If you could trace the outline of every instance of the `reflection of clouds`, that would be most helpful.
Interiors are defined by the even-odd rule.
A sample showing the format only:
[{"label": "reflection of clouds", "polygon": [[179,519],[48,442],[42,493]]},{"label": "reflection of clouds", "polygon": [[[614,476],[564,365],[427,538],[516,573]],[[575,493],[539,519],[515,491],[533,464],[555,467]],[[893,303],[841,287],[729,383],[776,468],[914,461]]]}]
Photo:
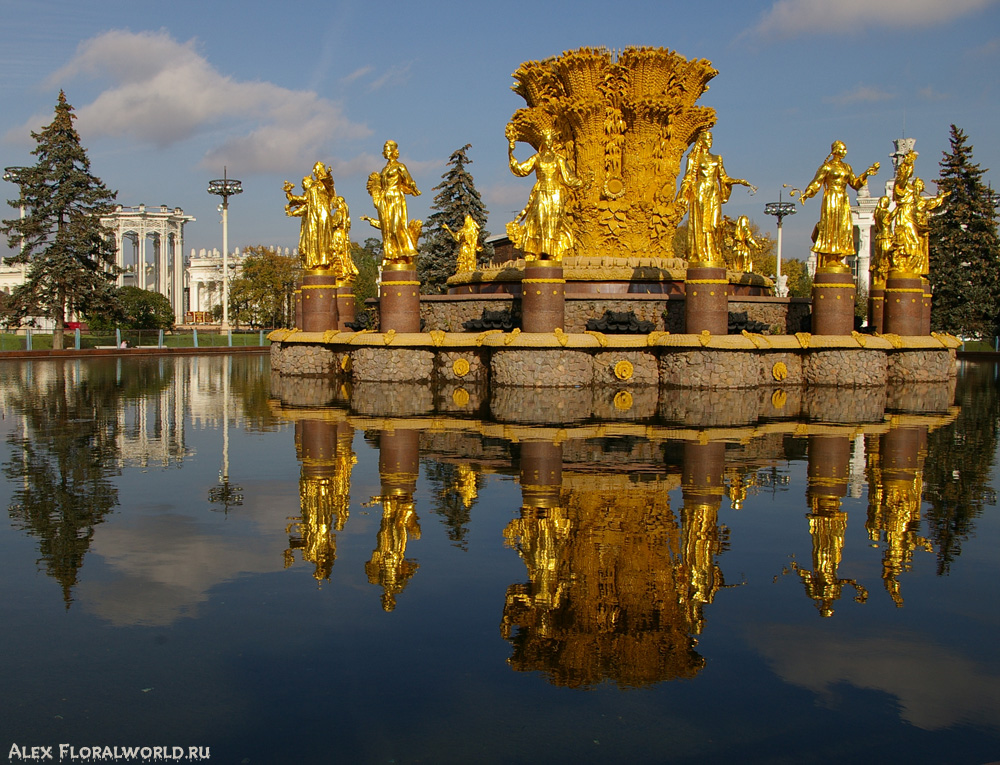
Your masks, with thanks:
[{"label": "reflection of clouds", "polygon": [[884,692],[898,698],[902,720],[925,730],[941,730],[960,723],[1000,727],[1000,676],[991,669],[936,643],[904,634],[891,634],[875,637],[846,637],[828,634],[824,629],[810,627],[771,626],[750,630],[749,641],[783,680],[828,697],[837,683],[848,683],[858,688]]},{"label": "reflection of clouds", "polygon": [[274,510],[286,503],[266,503],[255,513],[248,508],[241,508],[239,516],[220,517],[214,514],[202,518],[170,512],[117,517],[96,530],[91,552],[101,555],[114,574],[111,581],[84,580],[78,588],[77,599],[88,610],[116,625],[167,625],[179,618],[196,614],[198,604],[206,600],[211,588],[245,573],[260,573],[281,570],[283,566],[282,550],[288,545],[284,529],[287,512]]}]

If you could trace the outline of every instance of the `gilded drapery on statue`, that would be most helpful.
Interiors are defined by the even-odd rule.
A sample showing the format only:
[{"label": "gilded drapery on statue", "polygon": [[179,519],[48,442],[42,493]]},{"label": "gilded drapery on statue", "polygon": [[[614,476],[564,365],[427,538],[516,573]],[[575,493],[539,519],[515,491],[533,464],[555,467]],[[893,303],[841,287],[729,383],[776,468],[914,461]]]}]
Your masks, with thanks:
[{"label": "gilded drapery on statue", "polygon": [[893,241],[892,220],[892,214],[889,208],[890,200],[888,196],[881,196],[878,201],[873,215],[874,221],[874,243],[870,265],[870,270],[873,277],[873,284],[879,287],[884,287],[888,275]]},{"label": "gilded drapery on statue", "polygon": [[747,216],[741,215],[736,221],[732,236],[732,261],[730,266],[733,270],[748,273],[753,272],[753,255],[761,250],[761,246],[754,237]]},{"label": "gilded drapery on statue", "polygon": [[847,154],[846,144],[836,140],[831,147],[831,152],[816,172],[812,180],[801,194],[800,199],[802,203],[818,193],[820,189],[824,190],[820,219],[814,230],[812,251],[817,254],[817,264],[819,268],[842,272],[849,268],[842,262],[844,257],[855,254],[850,200],[847,191],[848,187],[858,190],[866,183],[868,177],[877,173],[880,165],[877,161],[859,176],[855,176],[852,166],[842,160]]},{"label": "gilded drapery on statue", "polygon": [[339,281],[349,283],[358,272],[350,253],[350,220],[348,207],[343,197],[336,196],[331,170],[320,161],[314,164],[312,175],[302,178],[303,193],[299,196],[293,193],[294,185],[286,180],[283,187],[288,202],[285,207],[286,216],[301,218],[299,245],[299,253],[307,270],[331,270]]},{"label": "gilded drapery on statue", "polygon": [[459,245],[459,252],[455,269],[459,272],[466,272],[475,271],[477,267],[477,253],[483,249],[479,241],[480,226],[476,223],[470,215],[466,215],[463,225],[456,233],[444,223],[443,227],[448,233]]},{"label": "gilded drapery on statue", "polygon": [[417,245],[422,230],[422,220],[408,221],[406,194],[417,196],[421,194],[405,165],[399,161],[399,151],[396,141],[389,140],[384,143],[383,157],[387,160],[385,167],[378,173],[371,173],[367,183],[367,189],[378,212],[378,221],[363,215],[361,219],[369,222],[372,227],[380,229],[383,239],[383,266],[390,264],[402,266],[412,266],[416,257]]},{"label": "gilded drapery on statue", "polygon": [[509,148],[509,167],[515,176],[524,177],[534,171],[536,180],[526,205],[514,221],[507,225],[507,232],[516,247],[524,253],[526,260],[543,259],[561,261],[564,255],[572,251],[573,241],[565,211],[570,189],[580,188],[583,184],[570,167],[564,155],[557,150],[553,130],[544,130],[539,151],[524,162],[518,162],[514,156],[515,140],[509,136],[515,135],[508,126]]},{"label": "gilded drapery on statue", "polygon": [[917,152],[910,150],[899,163],[893,187],[893,200],[896,206],[892,213],[892,243],[889,269],[900,273],[926,276],[929,272],[928,220],[930,211],[940,206],[945,201],[946,193],[931,197],[923,197],[924,183],[922,179],[912,177]]},{"label": "gilded drapery on statue", "polygon": [[710,265],[720,267],[724,266],[721,243],[722,205],[728,201],[734,185],[745,185],[754,193],[757,189],[744,179],[729,177],[724,168],[722,158],[711,153],[712,133],[705,129],[698,136],[689,156],[685,173],[675,198],[675,204],[682,212],[689,211],[688,236],[690,265]]}]

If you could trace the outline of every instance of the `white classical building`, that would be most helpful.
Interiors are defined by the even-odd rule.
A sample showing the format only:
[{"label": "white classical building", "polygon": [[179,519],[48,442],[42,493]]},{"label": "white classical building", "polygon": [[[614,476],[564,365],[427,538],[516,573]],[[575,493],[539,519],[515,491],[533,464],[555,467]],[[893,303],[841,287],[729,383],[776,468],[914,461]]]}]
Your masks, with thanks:
[{"label": "white classical building", "polygon": [[170,208],[165,205],[151,207],[141,204],[136,207],[117,206],[113,213],[101,218],[101,222],[112,231],[116,246],[116,264],[121,270],[117,282],[118,286],[133,286],[158,292],[169,299],[177,323],[183,323],[186,305],[184,298],[185,267],[183,255],[183,228],[185,223],[196,220],[193,216],[185,215],[180,207]]},{"label": "white classical building", "polygon": [[[205,320],[205,315],[211,316],[214,309],[222,304],[222,286],[223,258],[219,249],[207,250],[203,248],[199,251],[191,250],[187,266],[187,282],[189,293],[189,301],[188,318],[199,323]],[[228,265],[230,280],[240,276],[245,255],[238,247],[229,254]],[[270,251],[298,257],[298,250],[271,246]]]}]

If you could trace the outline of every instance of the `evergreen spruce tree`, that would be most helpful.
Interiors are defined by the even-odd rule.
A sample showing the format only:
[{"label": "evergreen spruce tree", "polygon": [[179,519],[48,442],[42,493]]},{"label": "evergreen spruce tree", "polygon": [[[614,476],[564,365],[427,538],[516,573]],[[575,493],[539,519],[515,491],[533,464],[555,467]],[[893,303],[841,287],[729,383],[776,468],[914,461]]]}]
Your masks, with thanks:
[{"label": "evergreen spruce tree", "polygon": [[991,337],[996,334],[1000,299],[1000,241],[997,230],[997,216],[990,191],[982,181],[985,171],[972,162],[972,146],[967,144],[967,135],[952,124],[950,139],[950,153],[945,153],[940,165],[941,172],[937,188],[949,194],[938,215],[930,220],[930,280],[933,288],[932,329],[966,336]]},{"label": "evergreen spruce tree", "polygon": [[442,182],[433,189],[438,192],[430,209],[437,210],[427,220],[424,239],[418,254],[418,275],[424,293],[435,294],[445,291],[447,278],[455,273],[459,245],[444,227],[456,232],[463,226],[467,214],[480,226],[479,241],[483,248],[479,255],[480,259],[487,260],[493,257],[492,246],[485,242],[489,234],[485,229],[488,212],[474,184],[473,178],[466,168],[471,162],[466,153],[472,144],[466,145],[452,153],[448,161],[449,168],[442,176]]},{"label": "evergreen spruce tree", "polygon": [[8,204],[25,209],[25,217],[1,222],[0,229],[7,235],[10,247],[20,247],[20,253],[8,261],[29,263],[26,281],[12,295],[12,313],[19,320],[29,316],[47,315],[53,318],[55,325],[53,348],[61,348],[67,312],[93,312],[103,304],[113,304],[112,286],[115,278],[115,244],[99,217],[112,211],[116,194],[90,173],[90,162],[72,122],[76,117],[61,90],[55,109],[55,119],[39,133],[31,132],[37,144],[32,152],[37,158],[36,164],[21,171],[16,179],[20,189],[19,199]]}]

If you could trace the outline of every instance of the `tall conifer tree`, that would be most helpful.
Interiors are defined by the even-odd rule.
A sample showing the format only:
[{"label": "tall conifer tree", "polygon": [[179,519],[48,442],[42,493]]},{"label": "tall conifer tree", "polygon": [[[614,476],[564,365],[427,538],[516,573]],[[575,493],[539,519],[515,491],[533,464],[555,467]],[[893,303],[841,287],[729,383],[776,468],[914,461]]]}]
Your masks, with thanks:
[{"label": "tall conifer tree", "polygon": [[997,214],[989,188],[981,181],[985,171],[972,162],[972,147],[963,131],[952,124],[950,139],[950,153],[945,153],[940,163],[939,191],[945,191],[949,194],[937,216],[930,220],[930,279],[933,289],[932,328],[967,336],[993,337],[996,333],[1000,308],[1000,243],[997,230]]},{"label": "tall conifer tree", "polygon": [[92,311],[103,303],[113,301],[111,289],[115,279],[115,245],[99,217],[110,212],[117,193],[106,188],[102,181],[91,174],[88,156],[73,125],[74,111],[61,90],[55,109],[55,118],[39,133],[34,132],[36,164],[21,171],[16,180],[20,189],[19,199],[8,203],[13,207],[25,208],[25,217],[3,221],[0,229],[7,235],[10,247],[20,247],[20,253],[9,261],[29,263],[26,281],[12,295],[12,313],[18,318],[41,315],[51,316],[55,325],[53,348],[62,348],[66,317],[69,312]]},{"label": "tall conifer tree", "polygon": [[432,294],[443,292],[447,278],[455,273],[459,245],[443,226],[447,225],[453,231],[457,232],[464,224],[465,216],[469,214],[480,227],[479,240],[484,249],[478,254],[482,261],[493,257],[492,246],[485,242],[489,234],[485,229],[488,212],[474,184],[473,177],[465,167],[473,161],[466,155],[472,144],[467,144],[451,154],[448,162],[449,168],[442,176],[442,182],[433,189],[438,192],[431,209],[438,211],[428,217],[424,242],[418,255],[418,272],[423,291]]}]

